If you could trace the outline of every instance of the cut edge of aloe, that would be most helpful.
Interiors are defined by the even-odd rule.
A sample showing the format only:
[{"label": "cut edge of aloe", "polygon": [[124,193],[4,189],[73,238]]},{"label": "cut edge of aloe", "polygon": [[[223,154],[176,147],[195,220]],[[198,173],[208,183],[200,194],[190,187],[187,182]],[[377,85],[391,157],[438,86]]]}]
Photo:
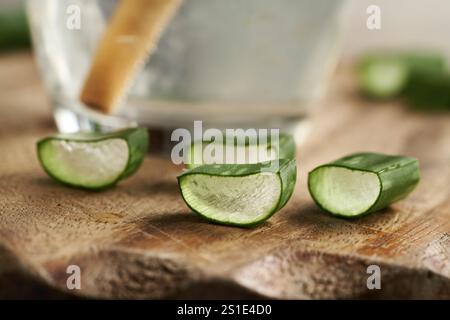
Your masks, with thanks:
[{"label": "cut edge of aloe", "polygon": [[[357,153],[317,167],[308,174],[308,190],[316,205],[324,211],[332,215],[347,218],[358,218],[382,209],[397,201],[404,199],[415,189],[420,180],[419,164],[416,158],[403,156],[394,156],[372,153]],[[346,183],[346,189],[342,190],[342,185],[332,188],[320,188],[321,179],[329,179],[328,183]],[[351,163],[358,157],[370,157],[373,158],[364,164]],[[320,177],[321,171],[331,171],[335,171],[335,175],[331,174],[327,177]],[[339,171],[352,176],[343,179]],[[368,198],[357,202],[354,198],[359,196]],[[349,181],[354,183],[349,187]],[[365,181],[361,181],[363,176]],[[373,190],[376,185],[377,190]]]},{"label": "cut edge of aloe", "polygon": [[[279,136],[279,150],[272,147],[271,140],[264,144],[267,148],[267,153],[272,153],[272,149],[274,154],[271,158],[265,159],[261,159],[258,162],[264,162],[271,161],[277,159],[295,159],[296,153],[296,144],[294,139],[292,135],[281,133]],[[187,157],[188,161],[185,165],[188,169],[192,169],[201,166],[206,164],[204,163],[195,163],[194,155],[196,152],[195,150],[199,144],[203,144],[203,149],[206,145],[217,143],[213,141],[196,140],[190,145],[188,149],[189,153]],[[247,140],[244,145],[235,145],[235,154],[237,153],[236,148],[243,148],[243,147],[248,149],[251,145]],[[227,142],[223,141],[222,145],[227,147]],[[255,146],[259,147],[263,144],[256,143]],[[254,164],[255,162],[251,162],[248,164]],[[202,162],[203,160],[203,154],[202,156]]]},{"label": "cut edge of aloe", "polygon": [[[278,169],[272,169],[275,161],[253,164],[223,164],[203,165],[187,171],[178,176],[179,189],[183,199],[188,207],[195,213],[207,221],[219,224],[240,227],[254,227],[262,223],[267,220],[284,207],[291,197],[295,188],[297,170],[296,167],[296,161],[291,159],[274,160],[278,162]],[[248,191],[255,187],[255,183],[259,177],[263,181],[259,181],[259,185],[269,183],[279,183],[276,188],[271,191],[278,190],[276,197],[269,193],[268,197],[273,196],[265,205],[263,211],[249,218],[247,217],[252,214],[236,211],[223,214],[218,210],[230,209],[230,205],[241,205],[247,209],[261,202],[255,201],[255,195],[250,192],[249,197],[253,195],[252,201],[242,200],[242,204],[236,204],[236,199],[229,195],[230,190],[230,186],[239,186],[240,184],[243,191]],[[197,195],[192,189],[190,183],[194,184],[199,189],[207,185],[206,192],[211,189],[216,191],[215,201],[224,201],[223,206],[209,210],[213,206],[209,203],[203,204],[201,197],[208,194],[201,195],[197,190]],[[202,178],[208,177],[206,183],[203,178],[203,182],[189,179],[195,179],[195,176]],[[221,190],[216,187],[221,184],[224,185]],[[244,182],[244,186],[242,179],[250,178]],[[241,179],[238,181],[233,181],[233,179]],[[241,196],[242,198],[242,192],[237,192]],[[244,216],[249,219],[241,219]]]},{"label": "cut edge of aloe", "polygon": [[408,70],[406,64],[397,59],[386,59],[386,61],[364,61],[359,67],[359,77],[362,89],[367,96],[378,99],[387,99],[399,95],[407,83],[408,77]]},{"label": "cut edge of aloe", "polygon": [[[39,162],[46,173],[52,178],[62,184],[73,187],[90,190],[103,190],[116,185],[120,181],[134,174],[140,168],[148,149],[149,141],[148,130],[141,128],[130,128],[108,133],[90,133],[58,134],[44,138],[38,141],[36,145]],[[58,164],[55,161],[57,151],[56,147],[64,147],[69,148],[80,147],[84,144],[100,144],[109,141],[115,140],[115,148],[120,144],[122,148],[126,143],[126,155],[122,160],[122,165],[115,174],[105,180],[100,180],[97,182],[87,182],[77,177],[71,178],[77,172],[68,173],[64,173],[64,168],[58,168]],[[56,145],[50,145],[53,141]]]}]

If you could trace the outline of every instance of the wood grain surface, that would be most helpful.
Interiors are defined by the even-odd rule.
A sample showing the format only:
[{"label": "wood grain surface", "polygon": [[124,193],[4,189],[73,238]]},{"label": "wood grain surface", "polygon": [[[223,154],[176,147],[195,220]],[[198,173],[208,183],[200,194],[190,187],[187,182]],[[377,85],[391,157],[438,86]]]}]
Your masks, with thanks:
[{"label": "wood grain surface", "polygon": [[[96,193],[66,188],[49,179],[39,166],[35,152],[35,142],[40,138],[55,131],[49,106],[30,55],[25,54],[0,56],[0,298],[18,297],[179,298],[450,298],[450,116],[411,113],[399,103],[370,103],[358,98],[351,69],[341,65],[334,79],[332,90],[312,120],[312,131],[307,140],[298,150],[299,177],[294,197],[285,208],[262,226],[249,230],[208,224],[191,213],[180,198],[175,178],[181,169],[165,159],[149,156],[138,173],[115,188],[104,192]],[[356,220],[349,221],[327,216],[315,207],[306,189],[306,173],[317,165],[354,151],[374,151],[405,154],[419,157],[423,177],[419,186],[410,197],[381,212]],[[366,286],[366,267],[374,263],[381,267],[382,290],[368,290]],[[68,291],[66,267],[73,264],[81,267],[81,290]]]}]

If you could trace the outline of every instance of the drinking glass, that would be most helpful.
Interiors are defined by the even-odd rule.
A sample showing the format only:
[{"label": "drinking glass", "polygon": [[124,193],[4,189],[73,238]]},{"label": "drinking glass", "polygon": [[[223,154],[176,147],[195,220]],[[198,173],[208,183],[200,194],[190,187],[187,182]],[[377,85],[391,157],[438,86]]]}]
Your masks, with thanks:
[{"label": "drinking glass", "polygon": [[[302,134],[308,117],[317,105],[317,100],[323,93],[338,56],[338,50],[346,8],[346,0],[184,0],[160,38],[157,48],[136,76],[124,102],[113,115],[102,114],[86,107],[79,100],[80,92],[90,67],[96,47],[119,0],[27,0],[27,7],[37,60],[52,106],[57,127],[61,132],[92,131],[104,131],[137,124],[148,127],[162,146],[170,142],[170,132],[176,128],[192,128],[194,120],[202,120],[205,128],[278,128],[283,132]],[[68,21],[74,13],[77,7],[80,14],[80,28],[69,28]]]}]

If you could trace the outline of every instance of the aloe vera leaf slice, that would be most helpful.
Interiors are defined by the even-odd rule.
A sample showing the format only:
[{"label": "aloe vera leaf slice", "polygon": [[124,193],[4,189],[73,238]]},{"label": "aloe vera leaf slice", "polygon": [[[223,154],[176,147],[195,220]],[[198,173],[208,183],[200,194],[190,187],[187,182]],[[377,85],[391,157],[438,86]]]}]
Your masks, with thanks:
[{"label": "aloe vera leaf slice", "polygon": [[356,153],[318,167],[309,173],[308,180],[309,191],[316,204],[326,212],[343,217],[356,217],[371,213],[382,209],[395,202],[404,198],[414,190],[420,179],[419,164],[417,159],[404,156],[393,156],[375,153]]},{"label": "aloe vera leaf slice", "polygon": [[445,60],[441,55],[430,53],[387,53],[382,53],[365,56],[360,62],[358,66],[358,73],[360,85],[364,93],[371,98],[380,99],[385,99],[394,97],[402,94],[409,83],[411,75],[418,73],[442,73],[446,66]]},{"label": "aloe vera leaf slice", "polygon": [[203,165],[187,171],[178,177],[179,186],[183,198],[187,205],[196,213],[208,220],[215,223],[244,227],[250,227],[255,226],[265,221],[286,205],[293,192],[296,181],[296,161],[283,159],[275,162],[279,164],[274,166],[274,161],[254,164],[227,164]]},{"label": "aloe vera leaf slice", "polygon": [[[233,139],[233,143],[228,143],[226,139],[222,143],[203,141],[197,141],[193,142],[188,150],[190,152],[187,156],[188,161],[185,166],[190,169],[197,167],[204,164],[250,164],[269,161],[277,159],[295,159],[296,153],[296,144],[292,135],[286,134],[279,134],[279,144],[278,146],[270,142],[252,144],[247,141],[244,143],[238,143],[237,140]],[[216,162],[217,159],[208,158],[209,153],[205,151],[208,145],[217,143],[223,151],[223,155]],[[238,155],[246,155],[243,157],[245,163],[238,162]],[[265,152],[259,153],[258,148],[266,148]],[[227,157],[227,156],[231,150],[233,157]]]},{"label": "aloe vera leaf slice", "polygon": [[104,134],[100,133],[81,133],[56,135],[44,138],[37,143],[37,151],[40,162],[44,170],[54,179],[66,185],[82,188],[96,190],[103,189],[114,185],[123,179],[131,175],[138,170],[144,158],[148,148],[149,139],[147,130],[142,128],[133,128]]}]

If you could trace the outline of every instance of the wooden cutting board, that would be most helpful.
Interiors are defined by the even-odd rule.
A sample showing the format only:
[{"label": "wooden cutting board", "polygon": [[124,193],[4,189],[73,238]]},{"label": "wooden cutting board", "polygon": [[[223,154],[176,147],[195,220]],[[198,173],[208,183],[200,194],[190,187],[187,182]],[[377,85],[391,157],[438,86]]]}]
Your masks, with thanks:
[{"label": "wooden cutting board", "polygon": [[[30,56],[22,54],[0,57],[0,297],[183,298],[450,298],[450,116],[411,113],[399,103],[368,103],[358,97],[351,69],[344,66],[339,69],[330,94],[312,120],[312,130],[306,142],[298,149],[299,177],[294,197],[285,208],[262,226],[249,230],[208,224],[189,211],[179,195],[175,178],[181,169],[167,160],[149,156],[138,173],[112,190],[95,193],[66,188],[50,180],[39,166],[35,153],[36,140],[55,131],[51,118],[50,110]],[[363,150],[405,154],[420,158],[423,179],[417,190],[407,199],[383,211],[357,220],[349,221],[328,216],[320,212],[312,202],[306,188],[306,173],[317,165],[349,153]],[[367,290],[367,267],[373,263],[381,267],[381,290]],[[81,271],[81,290],[67,290],[68,265],[78,265]]]}]

